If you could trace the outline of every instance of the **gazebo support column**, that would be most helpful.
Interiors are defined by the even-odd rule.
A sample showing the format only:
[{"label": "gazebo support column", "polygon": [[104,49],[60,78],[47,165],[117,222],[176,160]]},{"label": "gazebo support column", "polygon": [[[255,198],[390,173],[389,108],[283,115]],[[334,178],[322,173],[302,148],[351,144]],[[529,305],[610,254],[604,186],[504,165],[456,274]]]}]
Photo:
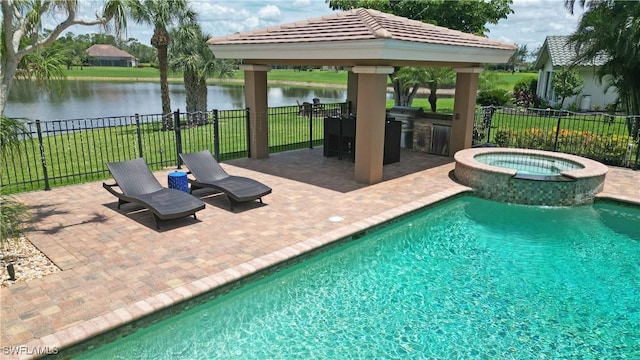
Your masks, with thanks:
[{"label": "gazebo support column", "polygon": [[351,103],[351,111],[356,113],[357,107],[358,83],[358,74],[355,74],[350,68],[348,72],[347,83],[347,96],[346,100]]},{"label": "gazebo support column", "polygon": [[450,155],[453,156],[457,151],[471,147],[472,143],[473,129],[475,114],[475,106],[479,75],[483,69],[476,67],[471,68],[459,68],[455,69],[457,74],[456,79],[454,105],[450,144]]},{"label": "gazebo support column", "polygon": [[249,143],[250,147],[249,158],[260,159],[269,157],[268,130],[267,76],[267,72],[271,69],[270,66],[260,65],[243,65],[239,68],[244,71],[245,83],[245,99],[246,105],[249,109]]},{"label": "gazebo support column", "polygon": [[358,75],[357,113],[355,151],[355,173],[354,180],[359,183],[374,184],[383,180],[383,165],[386,107],[386,97],[387,75],[393,71],[393,67],[381,66],[356,66],[351,70]]}]

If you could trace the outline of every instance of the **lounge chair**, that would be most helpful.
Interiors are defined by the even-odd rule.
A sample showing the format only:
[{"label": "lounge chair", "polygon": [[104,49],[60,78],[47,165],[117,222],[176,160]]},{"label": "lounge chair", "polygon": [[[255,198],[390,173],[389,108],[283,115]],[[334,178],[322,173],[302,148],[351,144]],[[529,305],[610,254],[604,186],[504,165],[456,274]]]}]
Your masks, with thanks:
[{"label": "lounge chair", "polygon": [[[103,187],[118,198],[118,210],[122,204],[133,203],[142,206],[153,213],[156,228],[159,228],[159,221],[184,217],[191,215],[196,218],[195,212],[204,209],[205,205],[201,200],[183,191],[163,187],[151,172],[143,158],[139,158],[127,161],[107,163],[107,167],[115,180],[115,184],[103,183]],[[120,188],[121,192],[114,190],[116,186]]]},{"label": "lounge chair", "polygon": [[190,173],[195,179],[189,178],[189,182],[191,186],[190,192],[204,188],[209,188],[223,193],[227,196],[232,212],[236,203],[258,200],[262,203],[262,197],[272,192],[272,189],[264,184],[255,180],[245,177],[229,175],[220,165],[214,157],[208,150],[200,151],[201,152],[178,154],[188,168]]}]

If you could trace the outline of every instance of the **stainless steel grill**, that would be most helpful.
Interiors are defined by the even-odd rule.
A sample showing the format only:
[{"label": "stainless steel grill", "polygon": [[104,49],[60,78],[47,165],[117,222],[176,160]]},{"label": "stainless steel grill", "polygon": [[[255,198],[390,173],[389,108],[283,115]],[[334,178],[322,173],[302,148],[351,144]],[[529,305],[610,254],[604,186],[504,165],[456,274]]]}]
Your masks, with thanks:
[{"label": "stainless steel grill", "polygon": [[401,138],[401,148],[413,148],[413,134],[414,122],[416,118],[424,117],[424,113],[422,108],[418,107],[395,106],[390,109],[387,115],[402,123]]}]

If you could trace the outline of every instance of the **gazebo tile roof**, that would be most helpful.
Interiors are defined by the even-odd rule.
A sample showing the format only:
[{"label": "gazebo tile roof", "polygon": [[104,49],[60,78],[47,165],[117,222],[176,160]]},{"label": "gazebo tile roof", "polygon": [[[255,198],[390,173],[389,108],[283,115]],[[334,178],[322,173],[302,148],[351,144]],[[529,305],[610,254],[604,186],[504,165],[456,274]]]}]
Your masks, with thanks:
[{"label": "gazebo tile roof", "polygon": [[422,43],[485,48],[505,50],[515,50],[515,46],[474,35],[412,20],[370,9],[359,8],[343,12],[254,31],[212,38],[207,43],[211,45],[253,44],[277,43],[316,42],[387,39],[408,41]]}]

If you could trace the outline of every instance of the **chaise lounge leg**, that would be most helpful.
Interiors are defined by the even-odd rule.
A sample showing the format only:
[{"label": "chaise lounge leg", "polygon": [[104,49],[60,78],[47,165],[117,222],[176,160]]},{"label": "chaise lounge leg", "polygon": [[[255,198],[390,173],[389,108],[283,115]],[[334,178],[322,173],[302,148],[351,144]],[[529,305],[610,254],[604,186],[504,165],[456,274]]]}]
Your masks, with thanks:
[{"label": "chaise lounge leg", "polygon": [[157,215],[153,214],[154,221],[156,226],[156,229],[160,230],[159,224],[160,220]]}]

